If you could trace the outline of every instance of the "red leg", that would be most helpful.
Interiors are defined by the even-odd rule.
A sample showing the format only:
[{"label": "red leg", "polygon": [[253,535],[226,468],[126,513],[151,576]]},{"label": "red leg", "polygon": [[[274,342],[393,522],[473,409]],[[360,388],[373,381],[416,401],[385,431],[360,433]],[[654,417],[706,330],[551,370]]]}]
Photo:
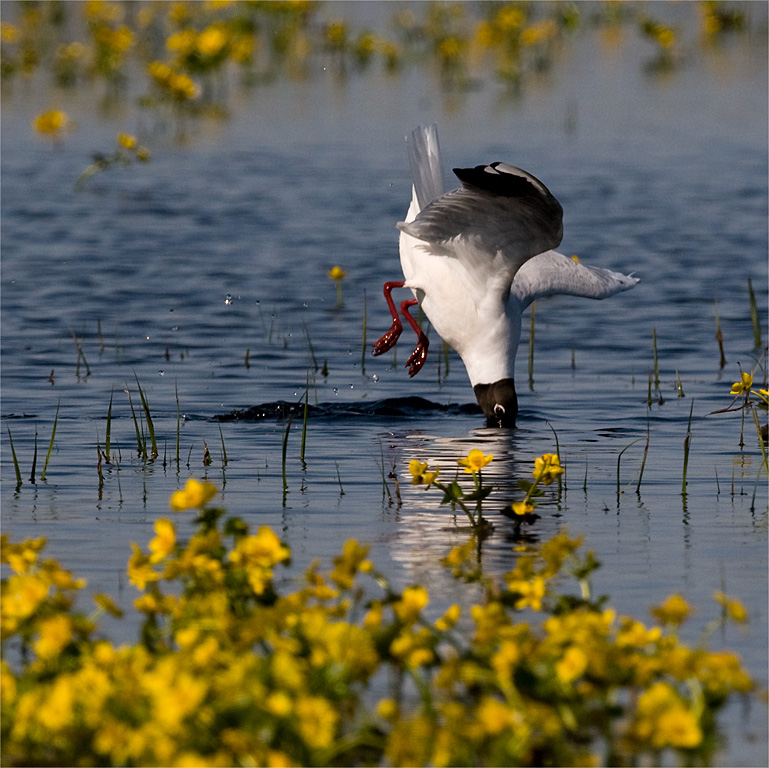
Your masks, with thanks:
[{"label": "red leg", "polygon": [[373,354],[376,356],[383,354],[394,346],[402,332],[403,327],[393,300],[391,294],[392,289],[404,287],[404,282],[388,282],[384,284],[383,292],[393,319],[392,327],[377,341],[373,345]]},{"label": "red leg", "polygon": [[429,340],[409,312],[409,307],[419,304],[416,299],[412,299],[401,302],[401,312],[418,336],[418,342],[416,348],[406,362],[406,364],[409,368],[409,374],[412,378],[420,371],[425,362],[428,352]]}]

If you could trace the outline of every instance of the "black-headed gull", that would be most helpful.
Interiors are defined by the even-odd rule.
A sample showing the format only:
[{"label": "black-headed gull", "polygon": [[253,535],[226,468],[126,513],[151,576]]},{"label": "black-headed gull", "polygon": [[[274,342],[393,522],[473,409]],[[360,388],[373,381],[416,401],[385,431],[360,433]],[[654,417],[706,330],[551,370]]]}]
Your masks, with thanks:
[{"label": "black-headed gull", "polygon": [[404,280],[384,284],[384,295],[393,317],[392,327],[373,346],[375,356],[384,353],[396,343],[403,327],[390,291],[395,288],[408,287],[416,298],[401,302],[401,313],[418,335],[418,344],[406,363],[412,376],[419,372],[427,356],[428,340],[408,310],[418,302],[435,330],[461,356],[479,404],[490,426],[513,427],[518,410],[514,379],[515,360],[520,338],[522,311],[536,299],[559,293],[599,299],[633,288],[639,278],[582,264],[553,250],[562,241],[562,207],[541,181],[519,168],[499,162],[453,171],[463,186],[444,194],[441,157],[436,125],[416,128],[407,144],[413,179],[412,201],[405,221],[397,224],[400,233],[400,257]]}]

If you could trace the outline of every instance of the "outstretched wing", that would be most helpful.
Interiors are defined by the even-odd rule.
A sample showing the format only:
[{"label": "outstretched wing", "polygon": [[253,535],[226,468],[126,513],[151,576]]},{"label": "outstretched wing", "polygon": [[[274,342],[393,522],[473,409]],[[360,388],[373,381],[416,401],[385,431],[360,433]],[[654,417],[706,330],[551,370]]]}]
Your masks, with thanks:
[{"label": "outstretched wing", "polygon": [[639,282],[639,278],[605,269],[585,265],[550,249],[534,257],[523,265],[516,274],[512,284],[511,291],[525,308],[536,299],[558,294],[564,294],[596,299],[602,299],[632,288]]},{"label": "outstretched wing", "polygon": [[402,232],[430,244],[435,251],[467,262],[471,268],[503,269],[511,279],[525,261],[538,254],[558,245],[562,237],[562,208],[555,198],[539,180],[519,168],[496,162],[489,165],[453,170],[462,183],[462,187],[442,195],[425,206],[411,222],[399,222],[398,227]]},{"label": "outstretched wing", "polygon": [[442,195],[444,191],[441,152],[438,138],[437,125],[434,123],[426,127],[420,126],[413,131],[407,142],[407,147],[412,175],[414,192],[420,210]]}]

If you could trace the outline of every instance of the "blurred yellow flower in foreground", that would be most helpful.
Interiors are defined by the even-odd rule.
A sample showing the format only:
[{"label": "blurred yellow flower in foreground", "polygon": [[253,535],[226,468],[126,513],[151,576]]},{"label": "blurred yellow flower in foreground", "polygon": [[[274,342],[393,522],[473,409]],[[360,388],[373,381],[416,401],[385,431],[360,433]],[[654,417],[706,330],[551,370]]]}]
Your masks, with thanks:
[{"label": "blurred yellow flower in foreground", "polygon": [[465,459],[459,459],[458,464],[464,467],[466,473],[474,473],[479,471],[493,460],[493,455],[491,454],[485,456],[480,449],[474,449],[470,451]]},{"label": "blurred yellow flower in foreground", "polygon": [[177,491],[172,494],[170,501],[170,506],[172,510],[179,512],[187,509],[201,507],[213,498],[217,492],[217,488],[213,484],[206,482],[202,483],[192,478],[187,481],[185,488]]},{"label": "blurred yellow flower in foreground", "polygon": [[334,280],[338,281],[343,279],[347,275],[347,271],[343,270],[340,266],[336,265],[328,273],[328,277]]}]

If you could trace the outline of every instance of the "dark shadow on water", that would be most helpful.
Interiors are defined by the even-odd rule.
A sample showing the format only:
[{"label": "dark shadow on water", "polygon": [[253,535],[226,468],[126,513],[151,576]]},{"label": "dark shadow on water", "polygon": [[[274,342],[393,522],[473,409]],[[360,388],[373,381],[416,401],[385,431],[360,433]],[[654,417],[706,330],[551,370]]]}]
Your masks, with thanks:
[{"label": "dark shadow on water", "polygon": [[[418,418],[439,413],[450,415],[480,415],[481,411],[477,404],[439,404],[417,396],[407,396],[377,400],[340,403],[323,403],[307,406],[308,416],[314,420],[326,418],[330,419],[366,417],[383,417],[403,419]],[[290,415],[296,418],[302,418],[305,406],[303,402],[276,401],[241,409],[234,409],[228,413],[215,415],[214,421],[257,421],[269,419],[281,419]]]}]

